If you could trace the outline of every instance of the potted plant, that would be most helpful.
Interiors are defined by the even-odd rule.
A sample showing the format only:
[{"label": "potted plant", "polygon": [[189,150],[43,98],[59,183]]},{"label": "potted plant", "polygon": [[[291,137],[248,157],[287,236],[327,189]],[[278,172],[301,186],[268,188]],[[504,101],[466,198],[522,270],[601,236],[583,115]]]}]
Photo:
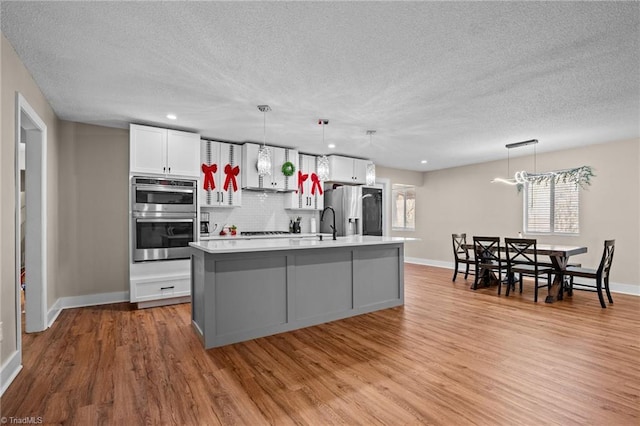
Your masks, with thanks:
[{"label": "potted plant", "polygon": [[235,236],[237,233],[237,227],[235,225],[231,225],[229,229],[230,230],[230,234],[233,236]]}]

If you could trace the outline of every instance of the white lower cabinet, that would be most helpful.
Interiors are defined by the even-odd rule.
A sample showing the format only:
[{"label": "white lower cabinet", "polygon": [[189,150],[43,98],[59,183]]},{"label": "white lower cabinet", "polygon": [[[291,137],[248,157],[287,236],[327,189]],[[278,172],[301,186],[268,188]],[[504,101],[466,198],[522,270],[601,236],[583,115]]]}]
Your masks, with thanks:
[{"label": "white lower cabinet", "polygon": [[179,259],[179,260],[140,262],[130,264],[129,277],[129,298],[131,303],[136,303],[138,308],[144,308],[179,303],[190,302],[190,296],[191,288],[190,284],[191,272],[191,266],[190,259]]},{"label": "white lower cabinet", "polygon": [[190,279],[169,279],[160,281],[135,283],[133,287],[135,294],[133,298],[135,302],[141,302],[153,300],[189,296],[190,294]]}]

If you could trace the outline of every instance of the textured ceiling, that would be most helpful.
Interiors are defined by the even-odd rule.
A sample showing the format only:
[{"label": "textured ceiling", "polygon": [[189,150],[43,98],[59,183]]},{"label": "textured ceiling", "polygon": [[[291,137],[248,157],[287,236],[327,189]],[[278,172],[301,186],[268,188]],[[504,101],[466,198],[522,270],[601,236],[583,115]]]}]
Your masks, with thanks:
[{"label": "textured ceiling", "polygon": [[[2,30],[61,119],[122,128],[134,122],[198,131],[206,138],[242,142],[263,140],[263,115],[255,106],[268,103],[273,110],[266,115],[267,142],[313,153],[328,153],[317,118],[329,118],[324,140],[338,145],[333,152],[374,159],[380,165],[415,170],[430,170],[505,158],[507,143],[536,138],[538,152],[552,151],[581,145],[640,137],[640,3],[636,2],[178,2],[1,2]],[[167,120],[166,113],[176,113],[178,120]],[[370,140],[367,129],[378,130]]]}]

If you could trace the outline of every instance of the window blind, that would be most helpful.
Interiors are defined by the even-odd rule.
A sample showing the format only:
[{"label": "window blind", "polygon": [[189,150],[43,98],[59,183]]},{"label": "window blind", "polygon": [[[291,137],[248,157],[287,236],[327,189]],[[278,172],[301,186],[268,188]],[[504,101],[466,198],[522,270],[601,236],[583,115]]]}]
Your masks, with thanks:
[{"label": "window blind", "polygon": [[552,181],[543,183],[528,183],[525,198],[526,205],[525,210],[525,232],[529,233],[566,234],[579,234],[579,187],[572,182],[556,182]]}]

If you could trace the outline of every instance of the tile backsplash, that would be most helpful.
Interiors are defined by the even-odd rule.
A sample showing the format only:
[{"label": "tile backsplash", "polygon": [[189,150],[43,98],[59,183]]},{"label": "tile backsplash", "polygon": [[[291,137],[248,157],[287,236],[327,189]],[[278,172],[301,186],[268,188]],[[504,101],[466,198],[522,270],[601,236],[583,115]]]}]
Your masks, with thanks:
[{"label": "tile backsplash", "polygon": [[[247,231],[289,231],[289,221],[301,216],[301,233],[311,233],[311,218],[315,218],[318,231],[320,211],[309,211],[285,209],[290,201],[291,193],[249,191],[242,191],[242,206],[227,208],[202,208],[201,212],[208,212],[210,216],[210,229],[215,233],[219,232],[221,227],[234,225],[238,226],[238,232]],[[216,231],[213,231],[214,223],[218,225]]]}]

